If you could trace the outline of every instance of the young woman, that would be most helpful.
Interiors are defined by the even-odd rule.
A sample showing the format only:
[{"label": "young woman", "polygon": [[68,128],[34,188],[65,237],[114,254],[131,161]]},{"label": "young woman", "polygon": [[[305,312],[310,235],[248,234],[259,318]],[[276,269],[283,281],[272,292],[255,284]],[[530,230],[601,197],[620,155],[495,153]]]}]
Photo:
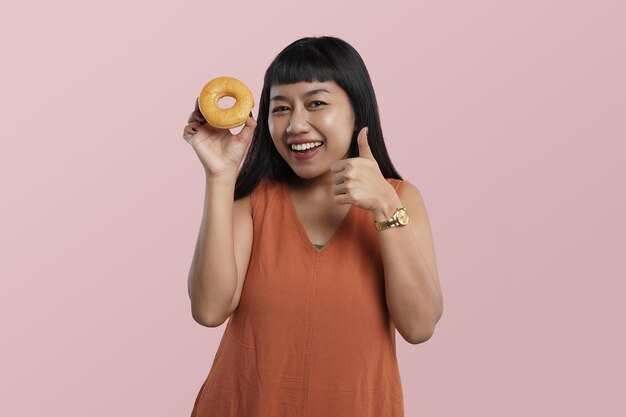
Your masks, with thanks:
[{"label": "young woman", "polygon": [[188,282],[193,318],[200,324],[214,328],[228,321],[208,376],[197,395],[191,416],[232,417],[332,416],[395,417],[404,416],[403,393],[396,356],[395,330],[411,345],[429,340],[444,309],[429,221],[419,190],[396,172],[385,148],[374,90],[366,66],[357,51],[342,39],[325,36],[303,38],[288,45],[273,61],[266,72],[259,105],[258,124],[251,115],[238,135],[208,125],[196,106],[182,135],[196,152],[207,173],[204,212]]}]

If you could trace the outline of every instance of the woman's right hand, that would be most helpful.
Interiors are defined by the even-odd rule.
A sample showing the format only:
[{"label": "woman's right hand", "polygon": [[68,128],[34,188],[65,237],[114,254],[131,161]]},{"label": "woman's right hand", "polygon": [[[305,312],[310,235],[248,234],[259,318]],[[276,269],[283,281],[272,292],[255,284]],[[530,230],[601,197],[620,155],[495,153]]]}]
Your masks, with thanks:
[{"label": "woman's right hand", "polygon": [[207,176],[215,177],[225,175],[232,175],[236,177],[239,166],[250,143],[252,135],[256,126],[256,122],[251,113],[245,123],[244,127],[237,135],[233,135],[229,129],[221,129],[208,124],[200,111],[197,98],[195,108],[188,120],[188,124],[184,127],[183,139],[193,147],[205,169]]}]

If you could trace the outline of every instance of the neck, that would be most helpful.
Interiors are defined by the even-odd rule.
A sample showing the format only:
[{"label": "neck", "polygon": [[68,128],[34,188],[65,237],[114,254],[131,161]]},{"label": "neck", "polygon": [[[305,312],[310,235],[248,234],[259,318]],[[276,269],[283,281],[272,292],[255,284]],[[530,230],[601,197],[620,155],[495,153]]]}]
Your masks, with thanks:
[{"label": "neck", "polygon": [[312,178],[308,178],[296,177],[293,181],[289,182],[291,186],[298,191],[315,194],[325,194],[332,195],[334,173],[329,170],[328,173]]}]

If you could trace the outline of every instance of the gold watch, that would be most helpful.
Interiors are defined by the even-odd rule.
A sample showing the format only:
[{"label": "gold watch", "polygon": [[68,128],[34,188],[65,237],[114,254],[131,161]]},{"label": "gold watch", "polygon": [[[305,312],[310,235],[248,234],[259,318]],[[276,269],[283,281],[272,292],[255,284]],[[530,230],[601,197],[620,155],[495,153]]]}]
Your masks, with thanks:
[{"label": "gold watch", "polygon": [[374,221],[374,223],[378,231],[383,230],[394,227],[399,227],[406,226],[409,221],[409,216],[407,212],[406,207],[397,208],[391,218],[385,221],[380,222]]}]

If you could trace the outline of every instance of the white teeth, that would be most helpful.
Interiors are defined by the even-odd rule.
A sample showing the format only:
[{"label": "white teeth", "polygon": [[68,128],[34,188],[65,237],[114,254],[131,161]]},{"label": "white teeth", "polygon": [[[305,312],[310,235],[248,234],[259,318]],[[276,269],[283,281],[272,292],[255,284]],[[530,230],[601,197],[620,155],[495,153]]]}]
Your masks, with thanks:
[{"label": "white teeth", "polygon": [[305,150],[322,144],[322,142],[316,141],[318,142],[314,142],[302,144],[292,144],[291,147],[292,150]]}]

